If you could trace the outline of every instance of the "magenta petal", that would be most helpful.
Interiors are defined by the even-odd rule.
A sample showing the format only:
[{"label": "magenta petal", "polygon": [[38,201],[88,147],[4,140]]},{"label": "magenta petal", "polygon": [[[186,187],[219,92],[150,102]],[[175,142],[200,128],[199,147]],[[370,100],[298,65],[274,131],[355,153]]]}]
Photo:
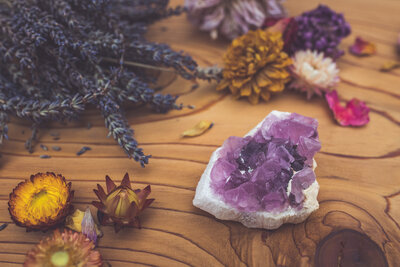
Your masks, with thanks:
[{"label": "magenta petal", "polygon": [[332,91],[325,94],[325,98],[330,108],[333,112],[335,118],[340,125],[345,126],[363,126],[369,122],[369,113],[370,109],[366,106],[365,102],[361,101],[357,99],[353,99],[348,102],[345,107],[340,104],[336,89]]},{"label": "magenta petal", "polygon": [[376,53],[376,46],[372,43],[361,38],[362,37],[357,37],[354,44],[353,45],[349,47],[349,51],[353,54],[357,56],[365,56],[372,55]]}]

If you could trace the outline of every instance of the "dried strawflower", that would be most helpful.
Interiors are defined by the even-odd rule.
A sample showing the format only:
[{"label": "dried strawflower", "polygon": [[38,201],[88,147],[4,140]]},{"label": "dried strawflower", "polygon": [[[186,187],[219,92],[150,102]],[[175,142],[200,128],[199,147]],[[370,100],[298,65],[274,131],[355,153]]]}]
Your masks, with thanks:
[{"label": "dried strawflower", "polygon": [[84,234],[92,241],[96,244],[97,238],[97,236],[101,236],[102,234],[98,226],[94,221],[89,208],[87,208],[85,212],[82,211],[78,209],[75,210],[73,214],[68,216],[66,219],[65,227],[66,227],[77,232],[81,232]]},{"label": "dried strawflower", "polygon": [[400,67],[400,62],[398,61],[391,60],[386,62],[381,66],[380,71],[384,72],[388,72],[392,70]]},{"label": "dried strawflower", "polygon": [[102,266],[103,262],[100,253],[94,249],[95,245],[84,235],[80,233],[69,231],[71,230],[65,230],[61,233],[57,230],[55,230],[53,236],[45,238],[37,245],[27,253],[27,256],[23,266],[26,267],[97,267]]},{"label": "dried strawflower", "polygon": [[188,10],[188,17],[191,22],[201,30],[210,32],[212,38],[216,39],[220,34],[229,39],[233,39],[253,29],[260,28],[263,24],[266,18],[276,17],[280,18],[285,16],[286,12],[281,4],[282,0],[201,0],[185,0],[185,6]]},{"label": "dried strawflower", "polygon": [[246,34],[234,40],[228,49],[224,57],[225,66],[223,72],[223,79],[216,89],[218,90],[229,89],[235,98],[246,97],[253,104],[257,104],[260,97],[266,101],[270,100],[271,94],[283,91],[285,85],[290,79],[287,67],[293,62],[283,50],[282,52],[283,44],[280,33],[268,32],[259,29],[255,31],[250,31]]},{"label": "dried strawflower", "polygon": [[349,47],[349,51],[354,55],[359,56],[367,56],[372,55],[376,53],[376,45],[370,42],[365,40],[360,37],[357,37],[355,40],[354,44]]},{"label": "dried strawflower", "polygon": [[192,128],[185,131],[182,134],[183,137],[193,137],[201,135],[213,127],[213,123],[211,121],[205,120],[203,120],[201,121],[193,127]]},{"label": "dried strawflower", "polygon": [[60,174],[56,175],[50,172],[45,173],[38,173],[31,176],[29,180],[19,183],[10,195],[10,199],[8,203],[9,211],[14,222],[18,225],[27,228],[27,230],[41,230],[45,231],[62,223],[66,217],[72,210],[71,201],[75,192],[71,190],[71,183],[67,183],[64,177]]},{"label": "dried strawflower", "polygon": [[97,195],[100,201],[93,201],[92,204],[99,209],[98,217],[101,225],[114,225],[116,233],[125,226],[141,228],[139,217],[140,213],[152,203],[155,199],[146,199],[151,192],[150,184],[142,190],[139,189],[135,190],[132,189],[128,173],[126,173],[119,187],[115,185],[108,175],[106,177],[107,195],[101,186],[97,184],[98,190],[94,189],[95,194]]},{"label": "dried strawflower", "polygon": [[301,50],[316,50],[320,52],[324,52],[325,56],[331,57],[336,59],[345,53],[337,47],[343,38],[349,35],[351,31],[350,25],[345,20],[343,14],[337,13],[332,10],[326,5],[320,5],[315,9],[304,13],[296,18],[298,29],[296,38],[291,47],[291,53]]},{"label": "dried strawflower", "polygon": [[339,72],[335,62],[330,58],[324,58],[324,54],[308,50],[306,51],[300,51],[296,52],[293,58],[293,64],[290,68],[293,79],[289,86],[291,88],[307,93],[307,98],[310,99],[312,95],[316,94],[322,96],[322,92],[328,92],[338,84],[339,80],[338,74]]},{"label": "dried strawflower", "polygon": [[370,109],[366,106],[365,102],[363,102],[357,99],[353,99],[348,102],[344,108],[340,103],[337,92],[336,90],[332,90],[334,91],[325,94],[326,101],[327,101],[330,108],[334,114],[335,119],[340,125],[345,126],[363,126],[369,122],[369,113]]}]

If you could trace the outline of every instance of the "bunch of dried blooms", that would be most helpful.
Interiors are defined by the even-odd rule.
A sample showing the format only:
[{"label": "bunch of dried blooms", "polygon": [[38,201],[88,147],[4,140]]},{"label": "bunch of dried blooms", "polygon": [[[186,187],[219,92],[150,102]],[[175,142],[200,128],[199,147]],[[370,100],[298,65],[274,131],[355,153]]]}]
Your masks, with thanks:
[{"label": "bunch of dried blooms", "polygon": [[156,112],[164,113],[172,109],[181,109],[182,105],[176,104],[176,96],[156,94],[150,86],[156,79],[154,72],[150,72],[142,67],[160,68],[168,67],[173,69],[186,79],[191,79],[198,74],[195,63],[190,56],[174,51],[164,44],[149,42],[145,37],[148,25],[156,21],[183,12],[183,7],[168,8],[169,0],[134,1],[120,0],[50,0],[8,0],[0,2],[0,140],[7,137],[7,125],[10,115],[30,120],[33,125],[32,137],[27,143],[27,148],[31,147],[36,135],[37,128],[50,121],[61,121],[77,119],[89,104],[96,106],[104,116],[106,127],[128,156],[139,162],[143,166],[148,163],[149,156],[144,154],[133,136],[133,132],[125,118],[124,112],[121,107],[125,102],[152,107]]}]

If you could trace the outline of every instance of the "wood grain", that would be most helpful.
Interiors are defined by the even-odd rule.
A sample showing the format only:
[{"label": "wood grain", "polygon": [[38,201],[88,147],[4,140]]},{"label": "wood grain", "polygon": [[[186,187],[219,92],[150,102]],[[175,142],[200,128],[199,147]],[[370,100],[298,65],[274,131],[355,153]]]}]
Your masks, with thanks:
[{"label": "wood grain", "polygon": [[[336,10],[344,12],[353,29],[353,34],[343,41],[342,48],[347,49],[357,35],[377,43],[378,55],[360,59],[348,54],[339,60],[342,81],[338,89],[340,96],[346,100],[356,97],[367,102],[371,109],[371,123],[361,128],[344,128],[335,124],[325,102],[317,98],[307,101],[304,96],[291,92],[276,96],[270,102],[252,106],[245,101],[235,101],[229,95],[215,92],[215,84],[201,83],[199,88],[191,90],[192,83],[169,73],[161,75],[162,92],[178,95],[183,103],[195,105],[196,109],[171,112],[163,116],[129,107],[128,118],[137,138],[146,152],[153,155],[150,165],[144,169],[127,159],[114,140],[106,138],[107,133],[102,119],[94,109],[86,112],[81,121],[67,125],[54,125],[49,129],[40,131],[40,142],[48,146],[58,145],[63,149],[59,152],[49,151],[51,159],[40,159],[39,155],[44,153],[37,144],[34,154],[28,154],[24,148],[24,142],[31,133],[27,122],[15,120],[10,125],[10,140],[1,147],[0,172],[0,222],[11,223],[0,235],[0,266],[19,266],[24,260],[26,252],[46,234],[30,233],[12,223],[7,210],[8,195],[18,182],[27,178],[31,173],[50,171],[61,173],[72,182],[75,193],[74,206],[84,209],[96,198],[92,190],[97,183],[103,183],[106,173],[119,182],[126,171],[133,177],[135,186],[142,187],[151,183],[156,201],[142,216],[143,229],[126,229],[115,235],[111,227],[103,227],[104,235],[99,244],[99,249],[106,260],[115,267],[120,266],[400,266],[400,69],[386,74],[378,71],[383,62],[396,58],[394,46],[400,27],[400,2],[392,0],[330,0],[322,1]],[[237,223],[217,220],[208,214],[191,206],[195,188],[212,152],[230,135],[242,136],[274,109],[299,113],[317,118],[320,124],[319,128],[322,150],[316,157],[318,164],[316,171],[321,190],[319,194],[320,208],[303,223],[295,225],[285,225],[274,231],[248,229]],[[176,49],[183,50],[194,56],[201,66],[220,63],[228,42],[222,40],[212,41],[207,34],[199,32],[181,16],[154,25],[148,35],[150,39],[171,44]],[[179,134],[203,119],[214,121],[214,127],[202,136],[183,140]],[[285,4],[292,16],[317,6],[318,0],[288,0]],[[74,154],[85,144],[93,149],[80,157]],[[53,140],[50,132],[60,132],[61,140]],[[182,4],[183,0],[175,0],[172,5]],[[94,126],[90,129],[86,128],[88,121]]]}]

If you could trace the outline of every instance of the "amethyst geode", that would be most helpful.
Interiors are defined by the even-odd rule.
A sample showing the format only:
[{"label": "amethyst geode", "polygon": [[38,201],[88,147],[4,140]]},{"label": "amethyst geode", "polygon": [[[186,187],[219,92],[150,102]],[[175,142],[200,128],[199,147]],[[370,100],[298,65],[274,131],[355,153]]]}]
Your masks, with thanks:
[{"label": "amethyst geode", "polygon": [[[313,168],[315,167],[313,157],[321,148],[317,131],[318,123],[314,118],[305,117],[295,113],[287,113],[274,111],[262,122],[245,137],[230,137],[224,142],[223,146],[216,151],[212,157],[202,180],[206,180],[207,186],[201,180],[195,194],[194,205],[204,209],[204,197],[209,198],[211,193],[215,198],[224,203],[224,208],[230,208],[235,210],[238,216],[248,215],[252,213],[278,214],[288,212],[295,216],[296,212],[301,213],[307,197],[304,192],[315,183],[318,191],[318,186]],[[215,213],[216,206],[211,212],[219,218]],[[217,203],[208,203],[212,206]]]}]

